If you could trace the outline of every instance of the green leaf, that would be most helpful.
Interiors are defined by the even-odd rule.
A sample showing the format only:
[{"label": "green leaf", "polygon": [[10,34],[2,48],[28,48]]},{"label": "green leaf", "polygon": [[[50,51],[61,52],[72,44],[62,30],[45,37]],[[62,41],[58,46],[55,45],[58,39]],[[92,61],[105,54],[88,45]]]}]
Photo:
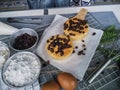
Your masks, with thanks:
[{"label": "green leaf", "polygon": [[116,29],[115,30],[115,25],[111,25],[113,26],[110,26],[104,30],[103,36],[102,37],[100,43],[112,42],[117,39],[118,35],[118,33]]},{"label": "green leaf", "polygon": [[[105,56],[103,57],[110,58],[111,58],[118,54],[117,50],[115,50],[112,48],[106,48],[106,45],[104,44],[109,44],[107,43],[113,44],[116,39],[117,41],[117,37],[118,38],[120,34],[120,30],[117,30],[115,29],[115,25],[110,25],[112,26],[107,27],[104,31],[103,35],[101,39],[100,44],[98,47],[98,50]],[[103,47],[100,46],[104,45],[103,46]],[[120,59],[119,58],[119,60],[120,60]]]}]

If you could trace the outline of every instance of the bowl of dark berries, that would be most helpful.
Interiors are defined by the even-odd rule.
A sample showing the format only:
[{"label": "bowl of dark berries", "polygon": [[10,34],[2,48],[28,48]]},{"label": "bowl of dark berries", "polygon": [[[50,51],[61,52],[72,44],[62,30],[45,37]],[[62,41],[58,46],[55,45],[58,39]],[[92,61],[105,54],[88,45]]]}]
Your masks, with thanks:
[{"label": "bowl of dark berries", "polygon": [[11,35],[9,44],[11,49],[13,49],[15,51],[24,51],[22,50],[29,51],[34,51],[36,47],[38,40],[38,35],[36,31],[32,29],[26,28],[22,28],[24,29],[20,29],[20,30],[16,32]]}]

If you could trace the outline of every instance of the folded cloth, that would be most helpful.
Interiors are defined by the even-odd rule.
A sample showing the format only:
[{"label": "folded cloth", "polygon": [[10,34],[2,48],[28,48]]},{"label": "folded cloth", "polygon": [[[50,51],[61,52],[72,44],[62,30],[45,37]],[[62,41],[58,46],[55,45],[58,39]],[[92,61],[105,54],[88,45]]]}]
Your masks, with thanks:
[{"label": "folded cloth", "polygon": [[[64,22],[68,19],[64,17],[59,15],[56,15],[53,21],[49,27],[45,30],[43,34],[36,50],[36,53],[47,62],[49,60],[51,65],[52,65],[63,71],[68,72],[72,74],[77,78],[80,80],[82,80],[87,69],[92,58],[99,43],[102,36],[103,32],[104,31],[92,28],[89,28],[89,30],[88,34],[84,39],[85,42],[80,41],[82,40],[75,41],[73,42],[74,46],[78,46],[78,49],[76,49],[74,54],[71,55],[71,56],[64,60],[56,60],[49,56],[46,51],[45,48],[45,46],[47,39],[54,35],[59,34],[63,34],[63,29],[64,31],[63,26]],[[86,46],[86,48],[85,55],[77,55],[78,53],[81,49],[83,45],[84,43]],[[94,33],[95,35],[92,34]]]},{"label": "folded cloth", "polygon": [[8,25],[4,23],[0,22],[0,35],[9,35],[17,31],[18,29],[9,25]]}]

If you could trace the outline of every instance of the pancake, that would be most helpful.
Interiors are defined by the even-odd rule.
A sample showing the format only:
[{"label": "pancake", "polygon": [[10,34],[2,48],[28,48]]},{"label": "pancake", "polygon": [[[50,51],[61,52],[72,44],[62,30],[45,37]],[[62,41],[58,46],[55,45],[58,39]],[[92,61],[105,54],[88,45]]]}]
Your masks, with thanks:
[{"label": "pancake", "polygon": [[53,58],[57,60],[61,60],[65,59],[71,55],[73,51],[73,44],[69,38],[70,37],[68,37],[64,35],[56,35],[51,37],[47,40],[46,44],[45,48],[46,46],[46,50],[48,54],[49,55]]},{"label": "pancake", "polygon": [[86,13],[87,15],[87,10],[83,8],[82,8],[79,13],[75,16],[67,20],[64,24],[64,33],[65,35],[70,37],[72,40],[76,40],[83,39],[88,33],[88,27],[89,27],[86,20],[85,19]]}]

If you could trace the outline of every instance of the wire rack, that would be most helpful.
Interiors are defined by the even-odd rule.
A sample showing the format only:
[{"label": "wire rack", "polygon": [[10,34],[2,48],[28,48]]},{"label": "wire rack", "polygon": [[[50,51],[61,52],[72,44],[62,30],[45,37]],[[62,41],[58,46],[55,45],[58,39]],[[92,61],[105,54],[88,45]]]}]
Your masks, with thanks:
[{"label": "wire rack", "polygon": [[[115,62],[113,60],[112,63],[107,67],[106,67],[104,71],[90,84],[88,83],[86,79],[91,75],[92,75],[94,71],[95,71],[103,64],[109,59],[107,58],[105,58],[103,54],[101,54],[99,50],[96,50],[95,54],[85,74],[84,79],[83,81],[79,81],[78,79],[78,85],[76,89],[77,90],[107,90],[103,88],[110,86],[110,84],[114,85],[118,90],[120,89],[120,85],[115,84],[115,85],[113,84],[114,82],[119,83],[120,78],[120,74],[119,69]],[[42,70],[38,80],[39,80],[40,85],[41,85],[48,81],[53,79],[56,80],[56,78],[57,74],[61,71],[60,70],[47,63],[46,64],[43,60],[42,62]],[[95,19],[91,13],[88,13],[86,17],[87,20],[89,24],[89,26],[95,28],[100,29],[104,29],[102,25]],[[52,21],[54,17],[54,15],[50,16],[44,16],[42,20],[45,20],[43,21],[44,23],[47,19],[47,23],[50,24]],[[0,40],[8,44],[9,40],[9,37],[5,36],[4,37],[5,38],[0,38]],[[117,40],[116,47],[117,50],[120,50],[120,40]],[[65,15],[62,16],[71,17],[75,15],[76,14],[67,14]],[[37,33],[42,33],[46,27],[42,28],[44,29],[39,29],[39,32]],[[110,45],[114,44],[112,43],[108,44]],[[12,53],[13,53],[12,49],[11,52]],[[4,36],[0,36],[2,37]]]}]

